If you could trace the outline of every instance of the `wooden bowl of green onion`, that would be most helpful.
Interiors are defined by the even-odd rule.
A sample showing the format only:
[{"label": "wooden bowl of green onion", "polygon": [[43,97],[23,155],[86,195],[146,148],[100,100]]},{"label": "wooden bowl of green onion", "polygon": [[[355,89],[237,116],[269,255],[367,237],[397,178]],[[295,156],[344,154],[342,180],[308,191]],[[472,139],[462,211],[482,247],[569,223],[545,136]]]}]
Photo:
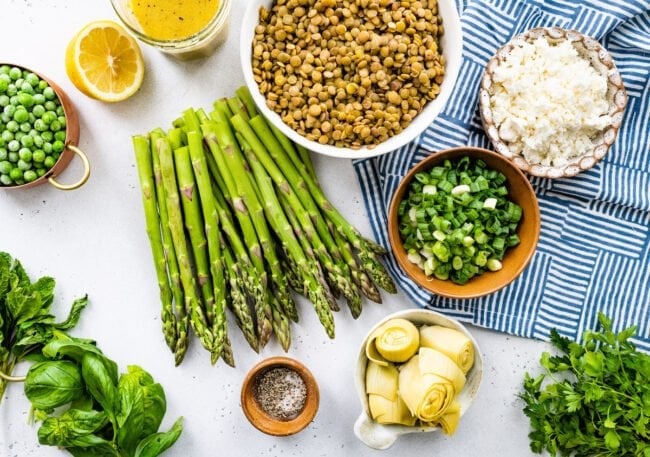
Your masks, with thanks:
[{"label": "wooden bowl of green onion", "polygon": [[540,213],[535,193],[524,173],[502,156],[486,149],[470,147],[460,147],[433,153],[415,165],[400,182],[390,206],[388,216],[388,233],[393,254],[403,271],[421,287],[437,295],[462,299],[483,296],[494,292],[506,286],[521,274],[533,256],[539,238],[540,226]]}]

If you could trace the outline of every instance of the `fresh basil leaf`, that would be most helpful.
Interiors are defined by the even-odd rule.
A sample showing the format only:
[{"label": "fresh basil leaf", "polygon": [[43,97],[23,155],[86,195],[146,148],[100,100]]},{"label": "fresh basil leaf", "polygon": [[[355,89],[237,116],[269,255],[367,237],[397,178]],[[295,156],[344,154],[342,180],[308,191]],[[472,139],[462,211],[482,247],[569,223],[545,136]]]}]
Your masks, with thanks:
[{"label": "fresh basil leaf", "polygon": [[68,403],[82,396],[84,392],[84,386],[82,381],[81,372],[77,364],[69,361],[47,361],[33,364],[28,371],[24,385],[24,390],[25,394],[35,408],[43,410],[50,410]]},{"label": "fresh basil leaf", "polygon": [[45,420],[38,431],[39,444],[66,447],[86,447],[110,443],[110,442],[93,434],[108,423],[107,415],[103,412],[95,411],[84,411],[71,409],[65,412],[59,417],[50,417]]},{"label": "fresh basil leaf", "polygon": [[132,365],[127,367],[129,375],[136,379],[139,384],[142,388],[144,396],[143,402],[145,415],[141,438],[143,438],[158,431],[166,412],[166,398],[163,387],[154,381],[153,377],[139,366]]},{"label": "fresh basil leaf", "polygon": [[16,336],[17,336],[14,347],[23,347],[35,345],[43,345],[52,339],[52,329],[51,325],[42,323],[30,323],[28,326],[23,323]]},{"label": "fresh basil leaf", "polygon": [[41,305],[42,301],[39,293],[33,290],[29,287],[18,287],[12,289],[6,296],[6,305],[12,321],[18,324],[28,320],[37,315],[41,310]]},{"label": "fresh basil leaf", "polygon": [[137,447],[135,452],[134,457],[155,457],[160,455],[175,443],[182,433],[182,417],[180,417],[167,432],[157,433],[150,435],[142,440]]},{"label": "fresh basil leaf", "polygon": [[88,303],[88,298],[86,294],[84,297],[75,300],[72,305],[71,309],[68,316],[65,321],[64,321],[53,326],[59,330],[68,330],[74,327],[78,322],[81,313]]},{"label": "fresh basil leaf", "polygon": [[103,355],[101,350],[96,346],[94,341],[86,339],[74,338],[62,332],[54,330],[53,333],[53,340],[43,347],[42,351],[45,356],[49,358],[57,358],[68,357],[80,363],[82,358],[85,353],[93,353],[99,355]]},{"label": "fresh basil leaf", "polygon": [[102,407],[106,412],[114,424],[117,407],[117,377],[110,366],[116,364],[100,355],[91,352],[87,352],[82,356],[81,363],[81,372],[88,391],[92,396]]},{"label": "fresh basil leaf", "polygon": [[121,375],[118,384],[119,410],[118,409],[117,420],[118,427],[117,434],[117,441],[118,445],[132,455],[138,443],[143,438],[143,428],[145,415],[144,398],[144,391],[137,378],[129,373]]},{"label": "fresh basil leaf", "polygon": [[10,283],[12,289],[19,287],[27,287],[31,285],[31,281],[20,261],[14,258],[14,262],[10,274]]}]

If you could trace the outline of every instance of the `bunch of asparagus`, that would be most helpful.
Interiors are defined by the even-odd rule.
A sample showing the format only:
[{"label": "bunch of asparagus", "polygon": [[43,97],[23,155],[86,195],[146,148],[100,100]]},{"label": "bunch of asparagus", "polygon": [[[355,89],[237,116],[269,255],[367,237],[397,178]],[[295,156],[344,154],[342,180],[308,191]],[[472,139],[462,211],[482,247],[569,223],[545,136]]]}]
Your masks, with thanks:
[{"label": "bunch of asparagus", "polygon": [[234,366],[233,352],[227,332],[226,308],[231,311],[248,344],[256,351],[265,346],[273,333],[286,352],[291,344],[290,323],[298,321],[298,310],[292,291],[306,296],[311,302],[328,336],[334,338],[333,311],[339,311],[338,298],[344,298],[354,318],[360,315],[362,295],[377,303],[382,300],[377,286],[391,293],[395,293],[395,285],[379,260],[385,249],[361,235],[326,198],[318,182],[308,151],[292,142],[258,113],[248,90],[242,86],[235,97],[216,101],[212,113],[188,108],[167,132],[159,128],[133,139],[148,232],[160,290],[163,333],[178,366],[186,353],[191,328],[215,363],[221,357],[227,364]]}]

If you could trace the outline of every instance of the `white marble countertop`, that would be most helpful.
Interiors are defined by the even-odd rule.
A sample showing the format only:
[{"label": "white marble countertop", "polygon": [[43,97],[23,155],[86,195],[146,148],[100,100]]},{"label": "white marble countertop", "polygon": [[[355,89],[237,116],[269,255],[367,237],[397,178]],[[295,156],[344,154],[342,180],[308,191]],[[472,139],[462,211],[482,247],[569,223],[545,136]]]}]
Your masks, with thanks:
[{"label": "white marble countertop", "polygon": [[[523,457],[530,454],[527,435],[529,427],[518,396],[525,371],[538,372],[537,361],[546,344],[468,326],[480,345],[485,364],[484,379],[478,397],[452,438],[439,433],[404,435],[390,450],[378,451],[368,448],[355,437],[352,425],[362,409],[353,385],[353,371],[359,345],[368,328],[388,313],[414,306],[402,293],[386,297],[383,305],[367,303],[360,318],[354,321],[345,309],[336,315],[336,340],[328,339],[307,302],[301,302],[301,322],[293,327],[293,341],[289,355],[305,363],[316,376],[321,392],[321,405],[313,424],[295,436],[280,438],[265,435],[249,425],[240,408],[240,386],[247,371],[261,359],[284,353],[274,340],[257,355],[249,349],[236,326],[231,332],[237,367],[211,366],[207,352],[193,339],[187,356],[181,367],[175,368],[160,331],[158,290],[147,237],[130,135],[166,126],[187,107],[209,107],[215,99],[232,94],[244,82],[238,59],[239,27],[247,1],[234,0],[228,41],[212,57],[192,62],[178,62],[143,44],[147,75],[139,94],[119,104],[104,104],[85,97],[68,80],[64,66],[65,47],[76,31],[92,19],[117,19],[108,0],[2,0],[0,32],[0,62],[11,62],[35,69],[57,82],[69,94],[81,117],[81,147],[88,155],[93,170],[89,181],[79,190],[62,193],[47,184],[23,191],[0,190],[0,249],[21,260],[33,278],[49,274],[57,279],[55,307],[61,317],[74,298],[88,292],[91,302],[73,334],[96,339],[102,350],[124,370],[127,364],[139,364],[166,388],[168,408],[163,427],[167,427],[180,415],[184,416],[184,433],[166,456],[205,457],[217,454],[231,456],[338,456],[407,455]],[[36,427],[27,423],[29,405],[19,384],[10,386],[0,407],[0,457],[52,457],[65,455],[60,449],[38,445]],[[372,234],[350,161],[320,157],[316,159],[317,171],[331,200],[366,235]],[[81,172],[80,164],[73,162],[60,179],[72,183]],[[24,364],[16,372],[25,372]]]}]

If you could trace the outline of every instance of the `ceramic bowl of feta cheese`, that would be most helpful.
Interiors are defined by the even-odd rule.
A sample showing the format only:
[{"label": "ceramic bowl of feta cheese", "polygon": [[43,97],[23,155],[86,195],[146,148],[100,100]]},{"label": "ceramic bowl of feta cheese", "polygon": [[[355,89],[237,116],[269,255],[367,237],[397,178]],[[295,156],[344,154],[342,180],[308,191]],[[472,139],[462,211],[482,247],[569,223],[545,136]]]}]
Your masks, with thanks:
[{"label": "ceramic bowl of feta cheese", "polygon": [[479,95],[479,108],[486,133],[496,150],[514,163],[517,167],[534,176],[549,178],[571,177],[592,167],[608,153],[618,134],[627,100],[627,96],[622,79],[609,52],[594,39],[574,30],[551,28],[535,28],[515,37],[498,51],[488,62],[481,83]]}]

